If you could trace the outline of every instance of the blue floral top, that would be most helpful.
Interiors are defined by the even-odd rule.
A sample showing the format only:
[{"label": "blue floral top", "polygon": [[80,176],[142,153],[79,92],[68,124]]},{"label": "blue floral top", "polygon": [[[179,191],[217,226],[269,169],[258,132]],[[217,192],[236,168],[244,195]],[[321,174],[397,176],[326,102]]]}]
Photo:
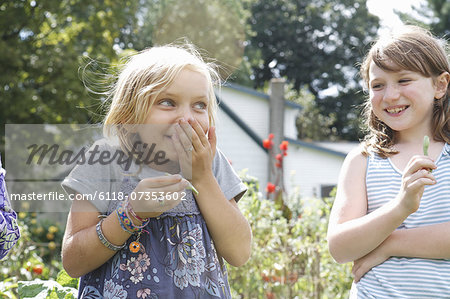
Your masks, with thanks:
[{"label": "blue floral top", "polygon": [[[192,192],[186,189],[186,199],[172,209],[163,213],[160,217],[151,219],[138,241],[143,245],[138,252],[134,253],[129,250],[129,244],[137,239],[136,234],[130,237],[125,248],[119,251],[108,261],[99,268],[83,276],[80,281],[79,298],[222,298],[231,298],[226,269],[216,251],[205,221],[201,214]],[[115,192],[122,194],[128,194],[132,192],[140,180],[146,177],[165,175],[146,166],[142,168],[136,167],[126,171],[117,165],[89,165],[89,171],[86,165],[78,165],[64,181],[62,186],[69,192],[92,193],[96,191]],[[245,191],[246,187],[232,169],[224,155],[218,150],[214,161],[213,172],[227,199],[239,199]],[[101,213],[107,215],[114,213],[119,201],[94,201],[93,203]],[[102,150],[112,150],[107,146],[103,145]]]},{"label": "blue floral top", "polygon": [[17,224],[17,217],[16,213],[12,209],[9,201],[5,183],[5,171],[2,167],[1,160],[0,162],[0,259],[4,258],[12,247],[15,245],[20,236],[19,228]]}]

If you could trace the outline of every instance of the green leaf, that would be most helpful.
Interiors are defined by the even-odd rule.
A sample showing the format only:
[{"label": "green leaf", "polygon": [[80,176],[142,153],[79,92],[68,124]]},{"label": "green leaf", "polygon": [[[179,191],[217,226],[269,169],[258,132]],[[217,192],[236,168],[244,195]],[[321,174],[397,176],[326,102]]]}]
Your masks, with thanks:
[{"label": "green leaf", "polygon": [[19,281],[18,285],[18,289],[19,297],[22,298],[34,298],[42,296],[47,296],[50,291],[49,286],[45,285],[43,281],[39,280],[34,280],[36,281]]},{"label": "green leaf", "polygon": [[64,269],[62,269],[58,274],[56,280],[60,285],[64,287],[68,287],[77,288],[78,286],[78,279],[70,277]]},{"label": "green leaf", "polygon": [[428,152],[429,144],[430,144],[429,137],[426,135],[425,134],[423,141],[423,154],[426,156],[428,156]]}]

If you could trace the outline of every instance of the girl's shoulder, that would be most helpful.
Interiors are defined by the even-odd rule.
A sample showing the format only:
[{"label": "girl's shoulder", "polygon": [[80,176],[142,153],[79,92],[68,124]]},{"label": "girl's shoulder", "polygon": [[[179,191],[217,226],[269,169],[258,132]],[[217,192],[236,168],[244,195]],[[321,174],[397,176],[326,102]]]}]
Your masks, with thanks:
[{"label": "girl's shoulder", "polygon": [[[349,152],[346,157],[344,163],[359,164],[363,164],[365,165],[369,156],[369,155],[365,153],[364,145],[361,142],[360,144]],[[372,152],[368,154],[372,155]]]},{"label": "girl's shoulder", "polygon": [[347,155],[341,168],[341,177],[352,177],[350,178],[359,177],[364,177],[367,167],[368,156],[363,152],[363,146],[361,143],[359,146],[351,150]]}]

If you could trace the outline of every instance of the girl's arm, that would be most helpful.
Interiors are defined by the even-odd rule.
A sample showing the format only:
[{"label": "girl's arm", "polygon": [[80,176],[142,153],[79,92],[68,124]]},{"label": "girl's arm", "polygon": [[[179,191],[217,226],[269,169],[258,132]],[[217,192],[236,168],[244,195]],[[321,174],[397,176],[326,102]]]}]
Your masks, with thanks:
[{"label": "girl's arm", "polygon": [[208,229],[213,239],[217,252],[230,264],[237,267],[241,266],[249,259],[251,251],[251,240],[252,236],[250,226],[248,222],[240,211],[234,199],[228,200],[226,199],[211,171],[209,176],[205,177],[198,183],[194,183],[200,193],[195,196],[201,212],[207,224]]},{"label": "girl's arm", "polygon": [[367,159],[356,149],[350,153],[344,162],[340,176],[337,194],[330,218],[328,233],[329,250],[336,261],[342,263],[356,260],[366,255],[380,245],[404,220],[409,215],[418,209],[424,186],[434,184],[433,176],[426,169],[432,169],[436,167],[430,159],[419,155],[412,158],[405,169],[402,181],[402,186],[397,197],[371,213],[367,215],[367,198],[365,184],[365,176]]},{"label": "girl's arm", "polygon": [[[174,139],[174,144],[178,154],[183,169],[192,176],[191,182],[199,192],[195,196],[201,212],[206,222],[209,231],[214,241],[215,248],[222,257],[230,264],[234,266],[241,266],[249,259],[251,251],[251,239],[252,237],[250,225],[240,211],[234,199],[228,200],[223,193],[212,171],[212,162],[215,154],[216,144],[215,128],[211,126],[207,137],[204,133],[198,122],[194,119],[190,119],[189,122],[182,120],[176,128],[177,134]],[[185,158],[185,149],[192,145],[193,149]],[[186,132],[192,132],[192,134],[186,134]]]},{"label": "girl's arm", "polygon": [[388,259],[392,256],[405,257],[432,259],[450,259],[450,222],[442,223],[409,229],[400,229],[395,231],[383,242],[374,250],[362,258],[355,261],[352,272],[355,277],[355,281],[359,281],[360,278],[372,268]]},{"label": "girl's arm", "polygon": [[336,197],[330,216],[328,231],[328,241],[330,253],[337,262],[343,263],[355,260],[365,255],[370,252],[380,244],[394,230],[402,223],[403,219],[393,204],[386,205],[367,215],[367,200],[365,179],[367,164],[367,158],[361,154],[360,149],[358,148],[349,153],[344,162],[341,170]]},{"label": "girl's arm", "polygon": [[[97,209],[88,201],[77,200],[72,203],[71,211],[69,213],[68,219],[62,245],[62,258],[63,266],[67,273],[72,277],[79,277],[98,268],[111,258],[116,252],[105,247],[100,241],[96,231],[96,225],[99,221]],[[112,214],[105,218],[102,224],[102,231],[107,240],[111,243],[119,246],[125,243],[131,235],[123,230],[120,225],[116,212]]]},{"label": "girl's arm", "polygon": [[[77,200],[73,202],[71,210],[69,214],[63,241],[62,252],[62,259],[63,265],[67,273],[73,277],[79,277],[98,268],[111,258],[117,252],[107,248],[100,241],[96,231],[96,225],[100,221],[97,209],[88,201]],[[183,179],[178,174],[173,176],[168,176],[142,179],[138,184],[134,192],[179,192],[185,189],[187,185],[187,181]],[[105,218],[101,226],[103,234],[108,241],[114,245],[120,246],[125,243],[131,234],[123,230],[120,224],[117,214],[114,212]],[[181,202],[179,201],[168,201],[162,208],[160,204],[152,200],[133,200],[131,203],[136,213],[143,218],[152,217],[156,217],[166,210],[169,210]],[[142,224],[139,220],[133,217],[132,222],[138,225]]]}]

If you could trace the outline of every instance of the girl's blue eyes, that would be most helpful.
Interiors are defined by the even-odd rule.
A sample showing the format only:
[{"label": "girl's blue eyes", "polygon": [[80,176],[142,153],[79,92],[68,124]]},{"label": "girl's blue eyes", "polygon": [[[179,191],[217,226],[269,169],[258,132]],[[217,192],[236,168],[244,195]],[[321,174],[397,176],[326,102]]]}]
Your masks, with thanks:
[{"label": "girl's blue eyes", "polygon": [[[175,102],[169,99],[164,99],[160,101],[159,100],[158,104],[163,106],[170,107],[175,107]],[[195,109],[206,110],[207,106],[207,104],[203,102],[196,102],[194,105],[194,107]]]},{"label": "girl's blue eyes", "polygon": [[196,104],[194,105],[196,109],[206,109],[207,106],[206,103],[202,102],[196,102],[198,103],[194,103]]},{"label": "girl's blue eyes", "polygon": [[162,100],[157,104],[161,105],[166,106],[174,106],[173,102],[170,100]]}]

